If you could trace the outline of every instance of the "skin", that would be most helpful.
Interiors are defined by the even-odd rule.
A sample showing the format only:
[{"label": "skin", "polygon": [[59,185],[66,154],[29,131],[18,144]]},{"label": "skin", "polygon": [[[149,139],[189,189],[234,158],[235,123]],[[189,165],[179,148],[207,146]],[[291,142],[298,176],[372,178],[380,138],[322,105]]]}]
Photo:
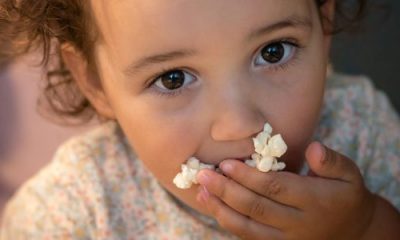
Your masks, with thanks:
[{"label": "skin", "polygon": [[[92,1],[93,14],[101,37],[96,43],[95,49],[97,72],[91,71],[85,59],[71,45],[63,45],[63,58],[83,91],[100,114],[118,121],[139,158],[165,188],[194,209],[216,218],[223,227],[246,239],[258,239],[262,236],[268,236],[272,239],[293,239],[297,234],[305,239],[319,239],[323,236],[337,236],[336,230],[353,226],[355,221],[361,223],[357,231],[342,231],[348,237],[357,237],[367,229],[374,211],[375,199],[365,188],[357,168],[347,159],[340,167],[350,167],[349,173],[343,177],[341,173],[333,174],[334,182],[324,178],[330,175],[315,168],[317,176],[305,178],[296,175],[304,161],[304,154],[316,125],[321,107],[331,37],[324,35],[316,5],[310,0],[253,0],[251,4],[243,0],[205,0],[199,1],[177,0],[128,0],[124,1]],[[287,172],[262,174],[246,166],[239,160],[250,156],[253,151],[252,137],[261,131],[266,120],[272,125],[275,133],[281,133],[290,150],[281,158],[287,165]],[[208,171],[202,171],[198,178],[201,184],[186,190],[180,190],[173,185],[172,180],[180,170],[180,165],[193,155],[203,162],[223,166],[231,165],[235,171],[225,171],[230,178]],[[171,94],[157,84],[152,84],[165,69],[179,69],[188,73],[188,80],[182,89]],[[283,45],[288,57],[276,64],[260,61],[260,50],[270,43],[284,41],[292,41]],[[144,57],[176,51],[189,49],[190,55],[134,68]],[[262,27],[283,21],[295,15],[303,24],[281,27],[249,38],[251,32]],[[306,229],[328,215],[333,215],[312,237]],[[333,1],[329,1],[321,10],[327,16],[333,16]],[[347,212],[342,206],[356,206],[361,202],[361,206]],[[308,148],[309,156],[318,155],[314,150]],[[337,194],[345,196],[344,200],[337,202]],[[255,210],[251,207],[255,202],[260,208]],[[245,173],[252,177],[248,179],[243,178]]]}]

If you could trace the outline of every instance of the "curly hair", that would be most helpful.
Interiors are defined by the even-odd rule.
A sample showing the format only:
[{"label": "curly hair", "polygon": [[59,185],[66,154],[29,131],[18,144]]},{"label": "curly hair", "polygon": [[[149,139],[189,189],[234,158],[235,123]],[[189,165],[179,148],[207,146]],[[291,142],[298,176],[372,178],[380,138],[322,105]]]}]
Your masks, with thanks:
[{"label": "curly hair", "polygon": [[[0,46],[9,46],[4,49],[0,49],[0,61],[5,58],[13,58],[37,50],[42,50],[42,58],[40,63],[46,71],[46,76],[43,80],[43,92],[38,102],[39,109],[42,114],[55,120],[61,120],[65,123],[71,121],[82,123],[86,122],[98,115],[89,101],[80,91],[70,72],[66,67],[61,56],[61,44],[69,43],[82,53],[90,66],[94,66],[94,44],[98,37],[94,20],[91,10],[90,1],[80,0],[0,0]],[[336,0],[334,23],[320,14],[325,34],[333,34],[356,26],[364,16],[367,0]],[[329,0],[315,0],[316,6],[320,9]]]}]

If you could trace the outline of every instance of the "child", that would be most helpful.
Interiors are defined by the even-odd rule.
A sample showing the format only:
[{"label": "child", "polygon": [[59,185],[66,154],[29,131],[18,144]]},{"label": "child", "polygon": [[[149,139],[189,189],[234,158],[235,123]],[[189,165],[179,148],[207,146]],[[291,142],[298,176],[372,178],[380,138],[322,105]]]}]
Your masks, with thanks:
[{"label": "child", "polygon": [[[8,36],[16,37],[23,52],[42,46],[44,51],[44,65],[49,62],[47,95],[53,108],[62,116],[88,116],[94,108],[97,115],[109,120],[92,131],[72,139],[59,148],[52,162],[22,187],[7,206],[2,225],[1,239],[236,239],[394,239],[400,232],[400,176],[400,126],[399,119],[384,94],[375,90],[368,79],[334,74],[326,75],[334,12],[342,12],[348,1],[280,0],[217,0],[136,0],[114,1],[9,0],[1,2],[1,17],[15,26]],[[269,122],[277,133],[281,133],[288,146],[288,151],[281,159],[288,166],[281,172],[262,173],[242,163],[254,151],[252,139],[262,128],[265,122]],[[181,166],[191,155],[199,158],[202,162],[219,166],[223,174],[203,169],[197,176],[199,184],[187,190],[178,189],[171,183]],[[54,50],[61,63],[48,61]]]}]

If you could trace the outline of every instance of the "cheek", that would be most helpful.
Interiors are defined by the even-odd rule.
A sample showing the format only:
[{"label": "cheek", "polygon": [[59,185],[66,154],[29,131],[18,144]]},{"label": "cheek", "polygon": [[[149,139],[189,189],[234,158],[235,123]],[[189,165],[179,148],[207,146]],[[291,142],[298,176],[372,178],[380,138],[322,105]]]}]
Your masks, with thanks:
[{"label": "cheek", "polygon": [[[123,83],[110,80],[103,82],[108,98],[118,122],[133,148],[135,153],[144,164],[157,178],[163,184],[167,184],[172,183],[172,179],[180,170],[180,165],[193,155],[201,139],[200,132],[198,129],[198,121],[194,122],[193,119],[200,119],[198,115],[190,109],[185,112],[166,110],[162,105],[153,104],[149,98],[139,94],[133,93]],[[102,64],[102,79],[123,79],[116,67],[113,68],[116,64],[108,60]],[[105,59],[113,59],[111,58],[102,58]]]},{"label": "cheek", "polygon": [[291,75],[297,77],[288,77],[297,82],[286,89],[288,91],[281,92],[280,96],[276,96],[275,106],[269,106],[269,112],[270,116],[267,119],[275,129],[277,133],[281,133],[288,146],[288,151],[283,158],[288,165],[288,171],[297,171],[301,167],[304,157],[304,152],[312,137],[315,129],[318,123],[323,97],[325,81],[325,71],[323,67],[319,70],[303,68],[304,72]]},{"label": "cheek", "polygon": [[[171,117],[160,115],[159,112],[153,109],[148,109],[141,104],[136,104],[131,107],[132,110],[119,112],[117,116],[120,125],[139,159],[155,177],[157,181],[174,195],[198,210],[203,211],[195,199],[197,191],[197,186],[187,190],[183,190],[176,188],[172,181],[175,176],[180,170],[181,164],[187,160],[195,152],[201,138],[199,133],[192,130],[197,128],[189,116],[178,115]],[[140,116],[135,116],[137,115],[140,111]]]},{"label": "cheek", "polygon": [[109,80],[103,82],[104,89],[117,120],[134,151],[137,156],[150,172],[154,175],[158,182],[173,194],[196,209],[201,212],[205,210],[197,203],[195,197],[197,192],[198,186],[185,190],[178,189],[172,182],[174,177],[180,170],[180,166],[184,162],[197,151],[208,129],[203,109],[196,105],[184,112],[174,111],[159,104],[153,104],[146,99],[133,93],[124,85],[111,79],[123,79],[116,67],[111,67],[119,65],[106,62],[111,58],[103,58],[108,60],[102,65],[102,71],[101,78]]},{"label": "cheek", "polygon": [[197,142],[198,136],[193,131],[194,127],[186,113],[180,113],[172,115],[164,115],[161,110],[148,108],[145,103],[138,101],[131,105],[130,110],[122,109],[117,116],[119,122],[135,151],[137,155],[148,169],[152,172],[163,185],[170,184],[176,173],[180,171],[180,165],[187,160],[188,157],[192,156],[198,143]]},{"label": "cheek", "polygon": [[282,158],[288,165],[287,170],[295,172],[298,172],[304,161],[304,152],[312,137],[319,118],[320,106],[320,100],[315,98],[310,97],[302,100],[303,101],[296,101],[292,103],[292,107],[285,112],[281,114],[282,120],[277,124],[279,129],[282,129],[281,133],[285,140],[288,146],[288,153]]}]

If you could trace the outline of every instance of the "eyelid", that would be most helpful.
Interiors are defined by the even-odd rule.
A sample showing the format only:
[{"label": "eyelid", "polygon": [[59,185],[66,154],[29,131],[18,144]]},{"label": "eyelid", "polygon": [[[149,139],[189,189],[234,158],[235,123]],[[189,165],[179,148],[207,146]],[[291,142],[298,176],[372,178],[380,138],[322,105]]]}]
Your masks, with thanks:
[{"label": "eyelid", "polygon": [[155,93],[160,96],[167,97],[173,97],[179,95],[184,91],[189,90],[192,84],[186,85],[183,86],[177,89],[169,91],[164,91],[160,89],[161,88],[155,89],[157,88],[155,83],[160,79],[160,77],[169,72],[176,71],[182,71],[193,76],[195,78],[194,82],[198,81],[198,74],[192,73],[196,71],[190,71],[187,67],[172,67],[170,68],[166,68],[158,73],[153,75],[153,77],[150,77],[146,82],[146,89],[152,90]]},{"label": "eyelid", "polygon": [[[287,62],[283,63],[278,63],[272,64],[271,62],[270,66],[264,67],[266,66],[260,66],[264,68],[269,68],[273,70],[272,68],[281,67],[281,66],[289,63],[295,59],[299,53],[299,49],[300,50],[305,47],[302,47],[304,46],[300,45],[298,40],[293,38],[280,38],[282,39],[278,39],[270,41],[264,44],[256,50],[254,54],[253,53],[252,63],[254,63],[263,49],[268,46],[275,43],[288,44],[295,48],[293,55]],[[254,66],[257,67],[259,66]]]},{"label": "eyelid", "polygon": [[151,75],[145,82],[146,89],[147,88],[152,86],[150,85],[153,85],[155,81],[163,75],[169,72],[174,71],[182,71],[187,72],[192,75],[194,76],[198,76],[197,72],[192,70],[193,69],[186,67],[182,67],[174,66],[172,67],[162,68],[162,70],[161,70],[156,73]]},{"label": "eyelid", "polygon": [[254,54],[255,54],[259,52],[264,48],[269,45],[275,43],[283,43],[290,44],[296,47],[301,48],[303,48],[302,47],[297,39],[293,38],[279,38],[281,39],[277,39],[269,41],[265,43],[260,47],[256,50]]}]

